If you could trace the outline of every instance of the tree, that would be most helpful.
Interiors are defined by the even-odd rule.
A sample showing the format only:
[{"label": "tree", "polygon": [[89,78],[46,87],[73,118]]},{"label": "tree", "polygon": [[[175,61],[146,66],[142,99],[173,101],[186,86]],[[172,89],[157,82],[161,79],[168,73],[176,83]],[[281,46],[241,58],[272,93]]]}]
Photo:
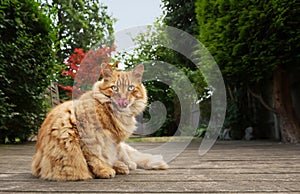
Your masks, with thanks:
[{"label": "tree", "polygon": [[197,30],[197,21],[195,11],[194,13],[195,7],[195,2],[192,0],[162,0],[162,8],[164,12],[163,15],[164,15],[163,20],[166,25],[178,28],[179,29],[183,30],[188,33],[194,35],[198,33]]},{"label": "tree", "polygon": [[54,0],[48,3],[49,9],[53,9],[57,11],[52,12],[52,17],[55,21],[58,28],[58,32],[59,50],[57,54],[57,60],[62,63],[72,52],[76,48],[81,48],[85,50],[90,50],[92,46],[112,43],[113,23],[115,20],[110,17],[107,13],[107,6],[105,6],[98,0]]},{"label": "tree", "polygon": [[[135,37],[135,41],[140,45],[134,49],[133,53],[126,53],[121,57],[125,59],[125,63],[129,69],[130,68],[135,65],[142,63],[152,63],[156,65],[161,65],[160,61],[169,62],[167,63],[174,64],[175,57],[172,57],[175,53],[170,50],[155,44],[160,40],[164,39],[158,32],[159,25],[156,25],[157,29],[153,31],[150,30],[144,34],[140,34],[139,36]],[[164,69],[158,76],[157,80],[151,80],[144,82],[148,95],[148,103],[150,104],[153,102],[158,101],[162,103],[167,107],[166,114],[166,119],[161,128],[150,136],[160,136],[173,135],[177,128],[178,118],[176,117],[180,116],[180,113],[175,114],[175,106],[178,105],[178,100],[173,90],[167,85],[159,81],[159,77],[164,75],[166,71]],[[145,117],[150,117],[149,112],[149,107],[147,107]],[[147,74],[147,69],[145,69],[144,75]]]},{"label": "tree", "polygon": [[[98,0],[54,0],[49,2],[44,5],[48,10],[48,13],[54,22],[57,29],[57,50],[56,57],[57,63],[62,65],[62,69],[68,70],[68,66],[63,65],[68,58],[72,53],[75,48],[80,48],[86,51],[93,49],[100,48],[104,45],[109,47],[112,46],[113,40],[113,24],[116,20],[107,14],[107,6],[105,6]],[[63,76],[58,71],[57,81],[60,85],[67,86],[73,85],[73,79],[67,76]],[[60,97],[63,101],[69,99],[64,90],[60,90]]]},{"label": "tree", "polygon": [[[195,2],[192,0],[162,0],[162,6],[164,18],[163,16],[162,20],[163,24],[177,28],[186,32],[192,35],[197,35],[197,24],[196,15],[194,11],[195,9]],[[190,69],[195,70],[196,68],[194,64],[183,56],[178,53],[173,53],[173,58],[174,62],[172,63],[180,65],[182,67],[186,67]],[[194,45],[190,42],[183,43],[190,46],[189,47],[192,51],[196,45]]]},{"label": "tree", "polygon": [[[195,10],[195,0],[162,0],[162,4],[163,16],[161,19],[163,24],[167,26],[171,26],[181,30],[195,37],[199,36],[198,25]],[[203,76],[203,72],[191,61],[184,56],[178,53],[174,52],[170,52],[169,50],[165,49],[166,56],[162,56],[162,61],[166,61],[170,63],[175,65],[184,71],[189,78],[193,84],[198,93],[200,99],[206,99],[200,102],[201,116],[201,122],[203,126],[207,125],[210,118],[210,92],[211,92],[207,85],[205,78]],[[186,45],[185,48],[190,55],[190,58],[194,59],[204,53],[195,53],[195,50],[197,50],[198,45],[195,45],[195,42],[190,42],[181,38],[172,40],[173,38],[169,37],[172,41],[177,42],[179,46]]]},{"label": "tree", "polygon": [[[135,39],[139,46],[139,47],[135,49],[134,54],[125,62],[130,65],[133,64],[137,64],[141,62],[154,62],[156,66],[165,65],[157,61],[166,62],[175,66],[187,76],[190,80],[199,94],[199,99],[204,94],[208,92],[206,83],[203,78],[202,73],[192,61],[191,61],[181,54],[175,51],[159,45],[154,45],[158,42],[164,41],[168,42],[179,43],[171,46],[176,47],[186,45],[186,50],[190,57],[188,58],[193,58],[192,56],[196,46],[181,37],[175,37],[169,36],[165,37],[165,34],[160,34],[160,28],[164,29],[167,26],[171,26],[180,29],[193,35],[195,35],[196,23],[197,25],[195,12],[189,10],[194,10],[194,1],[162,0],[162,8],[164,11],[164,17],[155,23],[155,29],[150,30],[146,33],[139,36]],[[146,82],[144,83],[148,91],[149,99],[149,103],[156,101],[162,102],[167,109],[166,121],[160,130],[153,134],[157,136],[166,135],[173,135],[175,132],[180,121],[181,113],[179,100],[175,92],[168,85],[161,83],[159,79]],[[164,75],[164,77],[169,77],[173,76],[175,83],[175,75],[169,74]],[[165,71],[167,67],[162,67]]]},{"label": "tree", "polygon": [[[260,1],[245,1],[231,0],[221,1],[197,0],[196,7],[197,18],[199,26],[199,40],[207,46],[222,70],[224,76],[226,80],[229,91],[238,91],[245,96],[247,91],[255,97],[269,110],[273,112],[278,116],[281,130],[282,141],[287,142],[295,143],[300,141],[300,131],[299,122],[296,118],[292,100],[289,79],[289,74],[293,71],[299,71],[299,61],[300,57],[299,48],[300,31],[297,30],[300,23],[298,16],[300,9],[299,3],[295,0],[290,1],[286,0]],[[259,94],[259,85],[267,79],[273,79],[273,95],[274,107],[269,106]]]},{"label": "tree", "polygon": [[0,113],[0,143],[22,141],[26,141],[29,135],[36,131],[43,119],[46,110],[44,102],[43,92],[49,84],[55,68],[53,48],[53,43],[55,39],[55,31],[50,27],[51,22],[49,18],[41,13],[40,5],[32,0],[5,0],[1,2],[0,13],[0,29],[1,33],[0,46],[0,100],[1,104]]},{"label": "tree", "polygon": [[[59,84],[58,85],[60,88],[68,92],[67,95],[70,99],[74,90],[76,93],[76,97],[78,97],[85,92],[92,89],[92,85],[94,84],[95,80],[98,80],[100,75],[100,65],[103,63],[107,63],[111,62],[111,53],[116,50],[114,46],[108,47],[104,45],[103,47],[95,50],[90,50],[86,52],[80,48],[75,48],[73,53],[65,61],[67,68],[62,70],[62,75],[70,78],[74,81],[76,76],[76,83],[72,86],[68,85],[66,86]],[[113,65],[116,69],[118,66],[118,62]],[[80,67],[80,75],[78,73]]]}]

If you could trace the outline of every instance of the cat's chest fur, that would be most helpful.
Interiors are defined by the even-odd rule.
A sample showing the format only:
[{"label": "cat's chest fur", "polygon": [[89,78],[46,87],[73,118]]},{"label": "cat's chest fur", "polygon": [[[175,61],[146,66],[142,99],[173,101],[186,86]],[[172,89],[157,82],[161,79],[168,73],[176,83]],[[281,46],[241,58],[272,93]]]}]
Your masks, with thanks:
[{"label": "cat's chest fur", "polygon": [[134,116],[128,113],[124,114],[113,110],[113,105],[109,102],[103,101],[99,101],[99,99],[95,99],[92,92],[89,92],[81,97],[80,99],[75,101],[74,104],[75,112],[77,120],[76,122],[81,141],[88,146],[91,151],[106,159],[108,163],[113,164],[118,158],[118,154],[117,152],[119,143],[123,141],[129,137],[135,129],[136,121]]},{"label": "cat's chest fur", "polygon": [[135,169],[138,167],[146,169],[167,169],[167,164],[163,161],[161,156],[156,156],[141,153],[123,142],[127,138],[132,134],[136,127],[136,123],[135,116],[144,111],[147,101],[147,92],[141,81],[144,69],[143,65],[138,65],[131,71],[114,71],[110,65],[101,64],[101,73],[102,79],[94,84],[92,91],[84,93],[79,99],[65,102],[52,109],[45,119],[39,131],[37,139],[36,152],[33,158],[32,167],[32,174],[43,179],[54,180],[84,180],[92,178],[111,178],[118,174],[128,174],[130,169]]}]

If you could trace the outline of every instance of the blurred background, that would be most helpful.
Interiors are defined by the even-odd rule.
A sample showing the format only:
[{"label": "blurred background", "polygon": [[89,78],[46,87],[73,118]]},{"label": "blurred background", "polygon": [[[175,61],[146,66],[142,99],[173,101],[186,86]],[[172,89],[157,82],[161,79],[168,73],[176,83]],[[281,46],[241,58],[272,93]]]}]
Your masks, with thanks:
[{"label": "blurred background", "polygon": [[[161,34],[150,31],[133,38],[139,46],[129,53],[119,53],[114,44],[114,33],[120,30],[141,25],[151,25],[157,29],[170,26],[183,30],[199,40],[210,52],[221,70],[226,87],[227,109],[224,125],[219,137],[226,140],[245,139],[268,139],[291,143],[300,143],[300,56],[300,3],[296,0],[255,1],[222,0],[161,0],[149,1],[127,0],[51,0],[2,0],[0,4],[0,29],[1,33],[0,58],[0,143],[15,143],[27,141],[34,137],[46,114],[53,106],[72,98],[72,93],[81,89],[72,86],[79,67],[85,65],[109,63],[115,68],[129,68],[142,62],[151,61],[163,61],[178,67],[191,81],[198,95],[196,105],[200,107],[200,122],[194,135],[203,138],[211,115],[211,97],[215,88],[210,87],[197,65],[204,65],[206,60],[196,53],[191,51],[189,59],[197,57],[199,64],[195,64],[187,58],[179,53],[159,45],[153,46],[153,42],[162,38]],[[181,111],[177,95],[168,85],[161,83],[158,79],[144,83],[148,89],[149,103],[159,101],[166,106],[166,118],[161,128],[146,136],[174,136],[179,123]],[[96,56],[97,60],[83,60],[89,55]],[[197,46],[190,43],[184,43],[193,48]],[[90,66],[90,73],[97,70]]]}]

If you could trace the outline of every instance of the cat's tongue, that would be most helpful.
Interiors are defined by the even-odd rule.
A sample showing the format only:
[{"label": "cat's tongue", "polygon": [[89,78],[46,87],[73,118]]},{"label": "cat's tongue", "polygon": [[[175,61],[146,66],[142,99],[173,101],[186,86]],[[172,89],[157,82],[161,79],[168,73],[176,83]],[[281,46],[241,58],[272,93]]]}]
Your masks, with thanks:
[{"label": "cat's tongue", "polygon": [[124,108],[126,108],[128,104],[127,105],[127,101],[126,98],[120,98],[120,100],[119,98],[117,102],[119,106],[119,107]]}]

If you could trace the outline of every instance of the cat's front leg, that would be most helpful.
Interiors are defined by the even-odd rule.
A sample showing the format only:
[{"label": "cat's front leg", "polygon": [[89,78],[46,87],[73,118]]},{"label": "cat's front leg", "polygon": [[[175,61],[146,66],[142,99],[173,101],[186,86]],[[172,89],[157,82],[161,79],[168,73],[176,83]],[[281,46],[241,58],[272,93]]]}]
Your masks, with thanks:
[{"label": "cat's front leg", "polygon": [[135,170],[137,169],[137,165],[134,161],[133,162],[130,158],[127,152],[126,148],[126,144],[122,142],[118,145],[117,153],[118,159],[126,164],[130,170]]},{"label": "cat's front leg", "polygon": [[85,158],[90,169],[96,178],[101,178],[106,179],[115,177],[116,173],[115,169],[112,168],[97,156],[90,151],[87,147],[87,146],[82,143],[82,150]]},{"label": "cat's front leg", "polygon": [[123,155],[122,154],[125,163],[128,162],[130,162],[135,163],[135,164],[138,168],[147,169],[163,170],[169,168],[168,164],[164,161],[162,156],[160,155],[154,155],[140,152],[129,145],[123,142],[119,146],[122,151]]},{"label": "cat's front leg", "polygon": [[115,177],[116,173],[116,172],[113,168],[107,167],[102,167],[97,166],[93,171],[93,172],[97,179],[98,178],[107,179]]},{"label": "cat's front leg", "polygon": [[135,162],[128,160],[126,161],[125,162],[125,163],[128,167],[130,170],[136,170],[137,168],[137,164]]},{"label": "cat's front leg", "polygon": [[92,172],[96,178],[101,178],[105,179],[114,178],[116,174],[116,173],[115,169],[112,168],[97,157],[95,156],[93,156],[87,160],[88,165]]},{"label": "cat's front leg", "polygon": [[118,174],[123,174],[128,175],[129,173],[129,169],[128,167],[124,162],[120,161],[116,161],[113,166],[113,168],[116,172]]}]

